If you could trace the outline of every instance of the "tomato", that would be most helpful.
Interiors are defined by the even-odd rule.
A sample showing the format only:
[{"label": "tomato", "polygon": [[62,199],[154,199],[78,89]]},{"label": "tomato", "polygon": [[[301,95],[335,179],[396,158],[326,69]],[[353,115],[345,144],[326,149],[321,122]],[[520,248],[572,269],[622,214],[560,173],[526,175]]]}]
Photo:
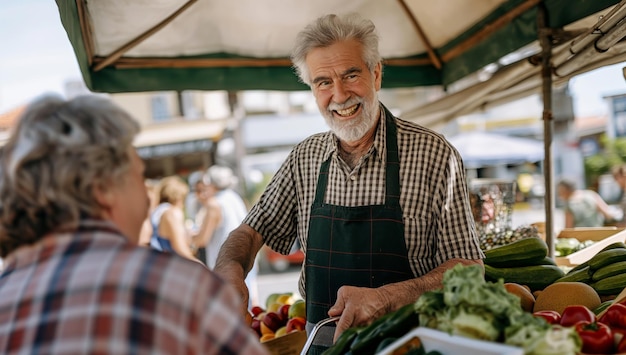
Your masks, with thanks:
[{"label": "tomato", "polygon": [[560,325],[563,326],[569,327],[573,326],[580,321],[595,322],[596,320],[595,314],[585,306],[581,305],[571,305],[566,307],[561,315]]},{"label": "tomato", "polygon": [[549,310],[546,310],[542,311],[538,311],[533,313],[533,316],[538,317],[544,318],[549,324],[560,324],[561,319],[561,315],[558,312]]},{"label": "tomato", "polygon": [[614,349],[614,343],[612,331],[607,325],[598,322],[580,321],[575,326],[576,331],[582,340],[583,344],[582,349],[582,353],[593,354],[612,354]]}]

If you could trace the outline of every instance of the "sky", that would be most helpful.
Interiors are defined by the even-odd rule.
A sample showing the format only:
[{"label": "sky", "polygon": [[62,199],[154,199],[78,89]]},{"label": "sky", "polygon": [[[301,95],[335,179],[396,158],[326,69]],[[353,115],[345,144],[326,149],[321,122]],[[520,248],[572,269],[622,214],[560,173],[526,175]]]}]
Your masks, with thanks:
[{"label": "sky", "polygon": [[[62,26],[55,0],[2,0],[0,4],[0,114],[27,103],[34,98],[44,93],[54,92],[63,95],[65,81],[82,80],[78,65],[66,33]],[[600,69],[581,75],[570,80],[570,90],[574,98],[575,112],[577,117],[597,116],[607,114],[608,106],[603,97],[611,95],[626,93],[626,81],[623,76],[622,69],[626,63],[622,63]]]}]

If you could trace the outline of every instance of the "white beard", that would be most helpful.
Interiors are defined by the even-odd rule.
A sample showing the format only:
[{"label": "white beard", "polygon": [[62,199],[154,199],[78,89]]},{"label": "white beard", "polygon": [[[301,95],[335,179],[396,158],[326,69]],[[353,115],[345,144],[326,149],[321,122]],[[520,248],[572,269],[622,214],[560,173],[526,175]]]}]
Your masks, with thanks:
[{"label": "white beard", "polygon": [[[376,114],[378,106],[378,100],[377,95],[374,95],[373,100],[369,103],[360,98],[352,98],[343,104],[336,104],[332,103],[328,106],[327,110],[323,112],[324,119],[331,130],[341,141],[352,142],[357,141],[361,138],[376,124],[378,116]],[[332,111],[344,109],[359,103],[361,104],[361,112],[360,117],[347,122],[343,122],[335,118]]]}]

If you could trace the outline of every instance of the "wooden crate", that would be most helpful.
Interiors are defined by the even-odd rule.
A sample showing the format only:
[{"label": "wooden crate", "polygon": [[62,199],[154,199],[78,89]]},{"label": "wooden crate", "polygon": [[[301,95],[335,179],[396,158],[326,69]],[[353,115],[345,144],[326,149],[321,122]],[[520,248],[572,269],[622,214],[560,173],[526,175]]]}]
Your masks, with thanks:
[{"label": "wooden crate", "polygon": [[595,243],[579,251],[563,257],[555,257],[555,262],[561,266],[575,266],[587,261],[605,247],[615,242],[626,242],[626,230],[623,228],[611,227],[581,228],[566,228],[561,231],[557,237],[558,238],[575,238],[581,241],[593,240]]},{"label": "wooden crate", "polygon": [[296,355],[300,354],[307,340],[307,335],[305,331],[297,331],[268,341],[263,344],[271,355]]}]

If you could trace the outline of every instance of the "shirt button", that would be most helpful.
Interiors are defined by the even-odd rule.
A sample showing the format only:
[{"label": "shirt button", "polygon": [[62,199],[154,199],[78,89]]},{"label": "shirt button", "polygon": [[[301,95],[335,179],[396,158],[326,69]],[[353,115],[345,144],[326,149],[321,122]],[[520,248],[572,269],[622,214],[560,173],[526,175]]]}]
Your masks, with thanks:
[{"label": "shirt button", "polygon": [[353,182],[354,181],[356,180],[356,176],[355,175],[351,175],[350,178]]}]

